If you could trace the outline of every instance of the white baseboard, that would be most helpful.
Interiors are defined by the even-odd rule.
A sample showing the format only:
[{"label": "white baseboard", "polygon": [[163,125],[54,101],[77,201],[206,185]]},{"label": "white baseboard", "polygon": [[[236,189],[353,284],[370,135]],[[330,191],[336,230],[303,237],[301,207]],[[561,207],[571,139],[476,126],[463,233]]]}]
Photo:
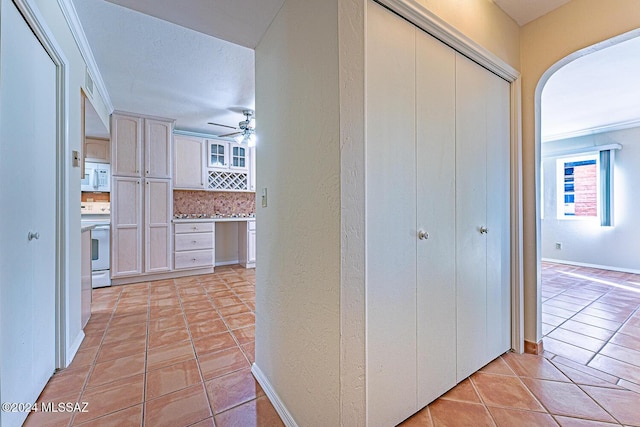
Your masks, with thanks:
[{"label": "white baseboard", "polygon": [[569,265],[607,270],[621,272],[636,274],[640,274],[640,270],[623,268],[604,265],[593,264],[585,263],[563,260],[554,259],[550,258],[541,258],[541,261],[560,264]]},{"label": "white baseboard", "polygon": [[69,347],[66,350],[65,355],[66,359],[64,368],[68,367],[71,363],[84,339],[85,335],[83,330],[81,330]]},{"label": "white baseboard", "polygon": [[216,267],[220,266],[224,266],[229,265],[239,264],[239,260],[235,259],[237,260],[223,261],[216,261],[215,264]]},{"label": "white baseboard", "polygon": [[253,362],[251,371],[279,415],[286,427],[299,427],[289,412],[284,404],[271,385],[267,378],[256,364]]}]

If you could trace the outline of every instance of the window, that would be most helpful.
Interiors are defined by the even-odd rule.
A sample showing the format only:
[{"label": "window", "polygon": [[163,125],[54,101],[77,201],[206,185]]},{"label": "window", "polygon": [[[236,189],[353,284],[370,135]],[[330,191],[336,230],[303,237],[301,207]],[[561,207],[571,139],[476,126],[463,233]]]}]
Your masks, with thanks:
[{"label": "window", "polygon": [[225,154],[225,145],[227,144],[221,143],[215,143],[211,142],[209,146],[209,167],[226,167]]},{"label": "window", "polygon": [[246,153],[245,148],[236,146],[232,147],[232,164],[231,162],[232,167],[245,168],[246,168]]},{"label": "window", "polygon": [[611,213],[612,153],[609,149],[598,152],[569,157],[557,158],[558,205],[557,203],[558,219],[600,219],[601,226],[608,226],[612,225]]}]

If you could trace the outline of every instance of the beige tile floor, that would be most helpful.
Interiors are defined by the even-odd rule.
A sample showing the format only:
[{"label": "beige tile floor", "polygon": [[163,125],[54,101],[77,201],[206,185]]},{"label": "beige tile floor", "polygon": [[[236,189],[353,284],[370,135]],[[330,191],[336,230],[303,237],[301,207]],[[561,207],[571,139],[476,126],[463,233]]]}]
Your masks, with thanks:
[{"label": "beige tile floor", "polygon": [[[234,266],[216,269],[214,274],[95,290],[92,317],[85,331],[87,336],[71,366],[55,374],[39,398],[41,402],[89,402],[88,413],[32,413],[27,420],[26,426],[70,426],[83,425],[106,426],[281,426],[282,422],[249,371],[254,357],[255,272]],[[617,425],[640,426],[640,395],[632,382],[557,353],[546,353],[550,358],[506,353],[402,424],[406,426],[597,426]],[[559,288],[544,289],[545,302],[571,290],[571,286],[561,292]],[[609,291],[594,300],[609,295],[596,309],[603,310],[607,300],[616,302],[620,295]],[[626,331],[636,326],[632,322]]]}]

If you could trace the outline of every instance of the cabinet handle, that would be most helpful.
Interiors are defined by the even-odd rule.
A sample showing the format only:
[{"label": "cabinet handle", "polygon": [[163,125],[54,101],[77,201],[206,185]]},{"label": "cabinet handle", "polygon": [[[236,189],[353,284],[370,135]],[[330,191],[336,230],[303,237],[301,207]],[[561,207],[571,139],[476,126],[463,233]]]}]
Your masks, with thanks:
[{"label": "cabinet handle", "polygon": [[418,238],[421,240],[425,240],[429,238],[429,233],[424,231],[425,230],[419,230],[418,233]]},{"label": "cabinet handle", "polygon": [[480,234],[486,234],[488,233],[488,229],[485,227],[480,227]]},{"label": "cabinet handle", "polygon": [[193,226],[192,228],[193,230],[197,230],[197,226]]},{"label": "cabinet handle", "polygon": [[29,232],[28,235],[28,240],[30,241],[35,239],[38,240],[40,236],[39,237],[39,232]]},{"label": "cabinet handle", "polygon": [[194,246],[197,242],[195,240],[191,242],[194,244]]}]

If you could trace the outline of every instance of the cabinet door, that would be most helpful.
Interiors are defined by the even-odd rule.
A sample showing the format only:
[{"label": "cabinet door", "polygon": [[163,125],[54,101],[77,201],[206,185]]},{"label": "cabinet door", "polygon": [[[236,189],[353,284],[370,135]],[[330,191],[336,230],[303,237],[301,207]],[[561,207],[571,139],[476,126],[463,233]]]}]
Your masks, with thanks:
[{"label": "cabinet door", "polygon": [[145,176],[149,178],[171,178],[171,170],[172,122],[149,119],[145,119]]},{"label": "cabinet door", "polygon": [[247,226],[248,232],[247,241],[247,263],[252,264],[256,262],[256,229],[255,225],[256,225],[255,221],[248,221]]},{"label": "cabinet door", "polygon": [[170,180],[147,178],[145,184],[145,273],[154,273],[171,270],[171,207],[172,189]]},{"label": "cabinet door", "polygon": [[142,125],[143,119],[135,117],[117,114],[113,114],[111,127],[112,131],[112,174],[116,176],[141,176],[142,156]]},{"label": "cabinet door", "polygon": [[110,145],[109,140],[105,139],[91,138],[85,138],[85,160],[93,162],[99,162],[110,163]]},{"label": "cabinet door", "polygon": [[456,320],[455,251],[455,152],[455,54],[453,50],[424,32],[416,30],[416,103],[417,229],[430,233],[428,238],[419,240],[417,248],[417,328],[418,351],[417,371],[419,408],[426,405],[456,385],[456,361],[454,355],[456,351]]},{"label": "cabinet door", "polygon": [[197,189],[204,189],[204,140],[199,138],[174,135],[175,158],[174,181],[174,188]]},{"label": "cabinet door", "polygon": [[111,198],[112,213],[111,230],[112,234],[111,271],[112,277],[142,274],[142,186],[140,178],[130,177],[113,177]]},{"label": "cabinet door", "polygon": [[366,63],[367,77],[366,92],[367,128],[366,173],[367,179],[366,202],[366,231],[367,241],[366,270],[366,285],[367,337],[366,341],[367,385],[367,418],[372,425],[396,425],[417,410],[416,345],[416,170],[415,147],[415,28],[376,3],[368,2]]}]

